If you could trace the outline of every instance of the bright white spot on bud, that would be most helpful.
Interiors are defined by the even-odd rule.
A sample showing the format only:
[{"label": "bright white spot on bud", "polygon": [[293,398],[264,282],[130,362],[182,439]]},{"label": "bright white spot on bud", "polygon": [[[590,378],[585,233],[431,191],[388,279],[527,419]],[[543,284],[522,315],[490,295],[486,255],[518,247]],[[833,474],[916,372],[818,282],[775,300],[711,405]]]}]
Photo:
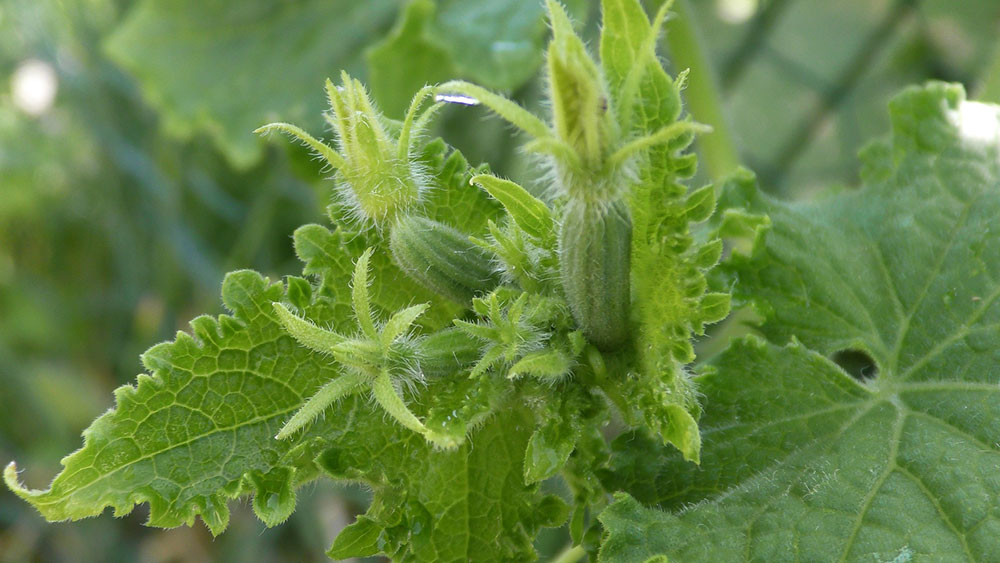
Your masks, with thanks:
[{"label": "bright white spot on bud", "polygon": [[745,22],[751,18],[757,11],[759,2],[756,0],[716,0],[716,12],[719,18],[725,22],[731,24],[740,24]]},{"label": "bright white spot on bud", "polygon": [[960,104],[957,112],[952,112],[951,119],[963,139],[978,144],[990,144],[997,143],[1000,138],[1000,111],[994,106],[982,103],[965,101]]},{"label": "bright white spot on bud", "polygon": [[30,59],[23,62],[14,72],[11,79],[11,90],[14,103],[18,108],[32,116],[38,116],[50,109],[55,99],[58,86],[58,81],[55,71],[49,63],[35,59]]},{"label": "bright white spot on bud", "polygon": [[452,103],[470,106],[479,105],[480,102],[476,99],[470,96],[450,94],[439,94],[435,96],[435,101],[440,102]]}]

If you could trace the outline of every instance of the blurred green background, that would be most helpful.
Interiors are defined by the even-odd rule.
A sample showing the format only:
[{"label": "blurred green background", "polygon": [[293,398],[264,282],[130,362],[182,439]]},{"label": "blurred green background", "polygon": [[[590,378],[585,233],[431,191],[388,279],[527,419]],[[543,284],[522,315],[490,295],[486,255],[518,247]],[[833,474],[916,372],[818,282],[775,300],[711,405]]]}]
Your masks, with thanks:
[{"label": "blurred green background", "polygon": [[[536,78],[547,30],[539,0],[244,0],[0,0],[0,464],[16,458],[30,487],[43,487],[58,471],[58,459],[81,445],[80,433],[94,417],[113,405],[112,389],[135,379],[142,350],[171,336],[198,313],[221,313],[218,289],[225,271],[250,267],[274,278],[302,271],[292,252],[290,234],[300,223],[321,222],[332,184],[303,148],[254,137],[252,129],[271,120],[293,121],[316,134],[324,134],[322,81],[343,68],[367,81],[384,112],[397,118],[415,88],[458,76],[507,92],[538,111],[544,87]],[[698,32],[701,62],[695,57],[691,74],[714,83],[726,121],[713,135],[760,175],[765,189],[792,199],[857,184],[857,149],[887,129],[886,102],[900,87],[934,78],[962,82],[971,93],[1000,102],[1000,2],[993,0],[686,0],[667,32],[683,25]],[[366,503],[366,492],[320,482],[303,490],[295,516],[283,526],[266,530],[244,503],[234,503],[230,529],[214,541],[203,526],[166,531],[143,528],[144,508],[121,520],[105,516],[73,524],[48,524],[6,490],[0,491],[0,561],[320,561],[335,534]],[[442,114],[438,132],[475,162],[488,161],[497,172],[531,183],[532,163],[512,147],[510,130],[478,108],[452,108]],[[567,3],[594,45],[600,8],[595,1],[576,0]],[[712,181],[705,166],[696,181]],[[699,52],[683,52],[677,58],[686,62]]]}]

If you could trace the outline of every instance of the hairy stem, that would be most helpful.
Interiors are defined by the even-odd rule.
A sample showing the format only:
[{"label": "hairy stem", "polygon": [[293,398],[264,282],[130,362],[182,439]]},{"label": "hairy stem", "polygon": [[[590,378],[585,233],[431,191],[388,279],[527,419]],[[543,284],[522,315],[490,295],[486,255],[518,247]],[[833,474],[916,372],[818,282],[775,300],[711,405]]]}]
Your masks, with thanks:
[{"label": "hairy stem", "polygon": [[268,134],[274,131],[279,131],[299,141],[305,146],[313,150],[317,154],[321,156],[330,166],[336,169],[343,168],[346,164],[342,156],[336,152],[333,148],[325,144],[308,133],[299,127],[288,123],[280,122],[265,125],[252,131],[256,134]]},{"label": "hairy stem", "polygon": [[[548,137],[552,135],[548,126],[540,119],[516,103],[503,96],[471,83],[456,80],[448,82],[437,87],[438,101],[471,105],[482,104],[513,125],[532,136],[539,139]],[[457,97],[449,94],[460,94]]]}]

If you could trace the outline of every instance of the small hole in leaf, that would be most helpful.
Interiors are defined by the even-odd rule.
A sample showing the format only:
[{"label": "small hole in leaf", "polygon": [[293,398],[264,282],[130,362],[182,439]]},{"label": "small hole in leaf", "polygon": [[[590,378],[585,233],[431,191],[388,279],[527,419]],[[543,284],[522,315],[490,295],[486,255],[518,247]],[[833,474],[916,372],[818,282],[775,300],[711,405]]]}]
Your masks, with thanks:
[{"label": "small hole in leaf", "polygon": [[875,378],[878,374],[878,368],[874,360],[867,352],[853,349],[848,349],[835,352],[830,359],[840,367],[853,378],[860,381],[867,381]]}]

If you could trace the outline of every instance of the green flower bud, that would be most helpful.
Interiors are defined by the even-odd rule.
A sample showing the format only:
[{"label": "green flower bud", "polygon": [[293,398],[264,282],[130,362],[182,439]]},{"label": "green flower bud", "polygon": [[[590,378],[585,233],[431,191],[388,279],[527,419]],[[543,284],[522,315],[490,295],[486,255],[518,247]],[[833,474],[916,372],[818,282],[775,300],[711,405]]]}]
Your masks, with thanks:
[{"label": "green flower bud", "polygon": [[404,216],[393,226],[390,235],[390,248],[395,263],[413,279],[442,296],[467,305],[475,295],[491,291],[502,282],[500,274],[494,266],[489,252],[471,242],[468,236],[449,226],[427,218],[416,216]]},{"label": "green flower bud", "polygon": [[554,36],[548,47],[548,74],[552,111],[552,124],[556,136],[569,153],[564,155],[555,155],[557,178],[561,192],[574,198],[607,200],[617,198],[627,187],[623,182],[594,182],[594,178],[608,175],[607,164],[609,155],[618,143],[618,127],[613,114],[607,87],[599,67],[587,52],[584,43],[575,33],[564,9],[556,2],[550,0],[548,5]]},{"label": "green flower bud", "polygon": [[272,123],[256,129],[257,133],[283,132],[307,146],[336,171],[337,187],[341,197],[334,207],[344,210],[362,226],[381,228],[392,225],[393,221],[419,200],[428,182],[423,166],[412,157],[413,144],[441,104],[435,104],[421,111],[421,107],[433,89],[427,86],[416,94],[400,127],[393,127],[374,106],[362,84],[342,72],[342,86],[336,86],[327,79],[326,88],[332,111],[327,117],[337,136],[336,149],[316,138],[297,126],[287,123]]},{"label": "green flower bud", "polygon": [[573,316],[589,341],[604,350],[613,350],[627,341],[630,298],[630,259],[632,227],[628,205],[621,200],[606,204],[593,204],[572,199],[565,211],[560,233],[560,260],[562,283]]},{"label": "green flower bud", "polygon": [[383,122],[384,118],[375,108],[362,84],[344,73],[342,77],[343,85],[337,87],[327,80],[327,91],[332,110],[331,122],[336,132],[339,150],[347,164],[338,170],[339,189],[349,210],[362,222],[382,227],[389,224],[418,199],[425,187],[424,171],[410,158],[405,146],[401,151],[398,139],[388,132]]}]

